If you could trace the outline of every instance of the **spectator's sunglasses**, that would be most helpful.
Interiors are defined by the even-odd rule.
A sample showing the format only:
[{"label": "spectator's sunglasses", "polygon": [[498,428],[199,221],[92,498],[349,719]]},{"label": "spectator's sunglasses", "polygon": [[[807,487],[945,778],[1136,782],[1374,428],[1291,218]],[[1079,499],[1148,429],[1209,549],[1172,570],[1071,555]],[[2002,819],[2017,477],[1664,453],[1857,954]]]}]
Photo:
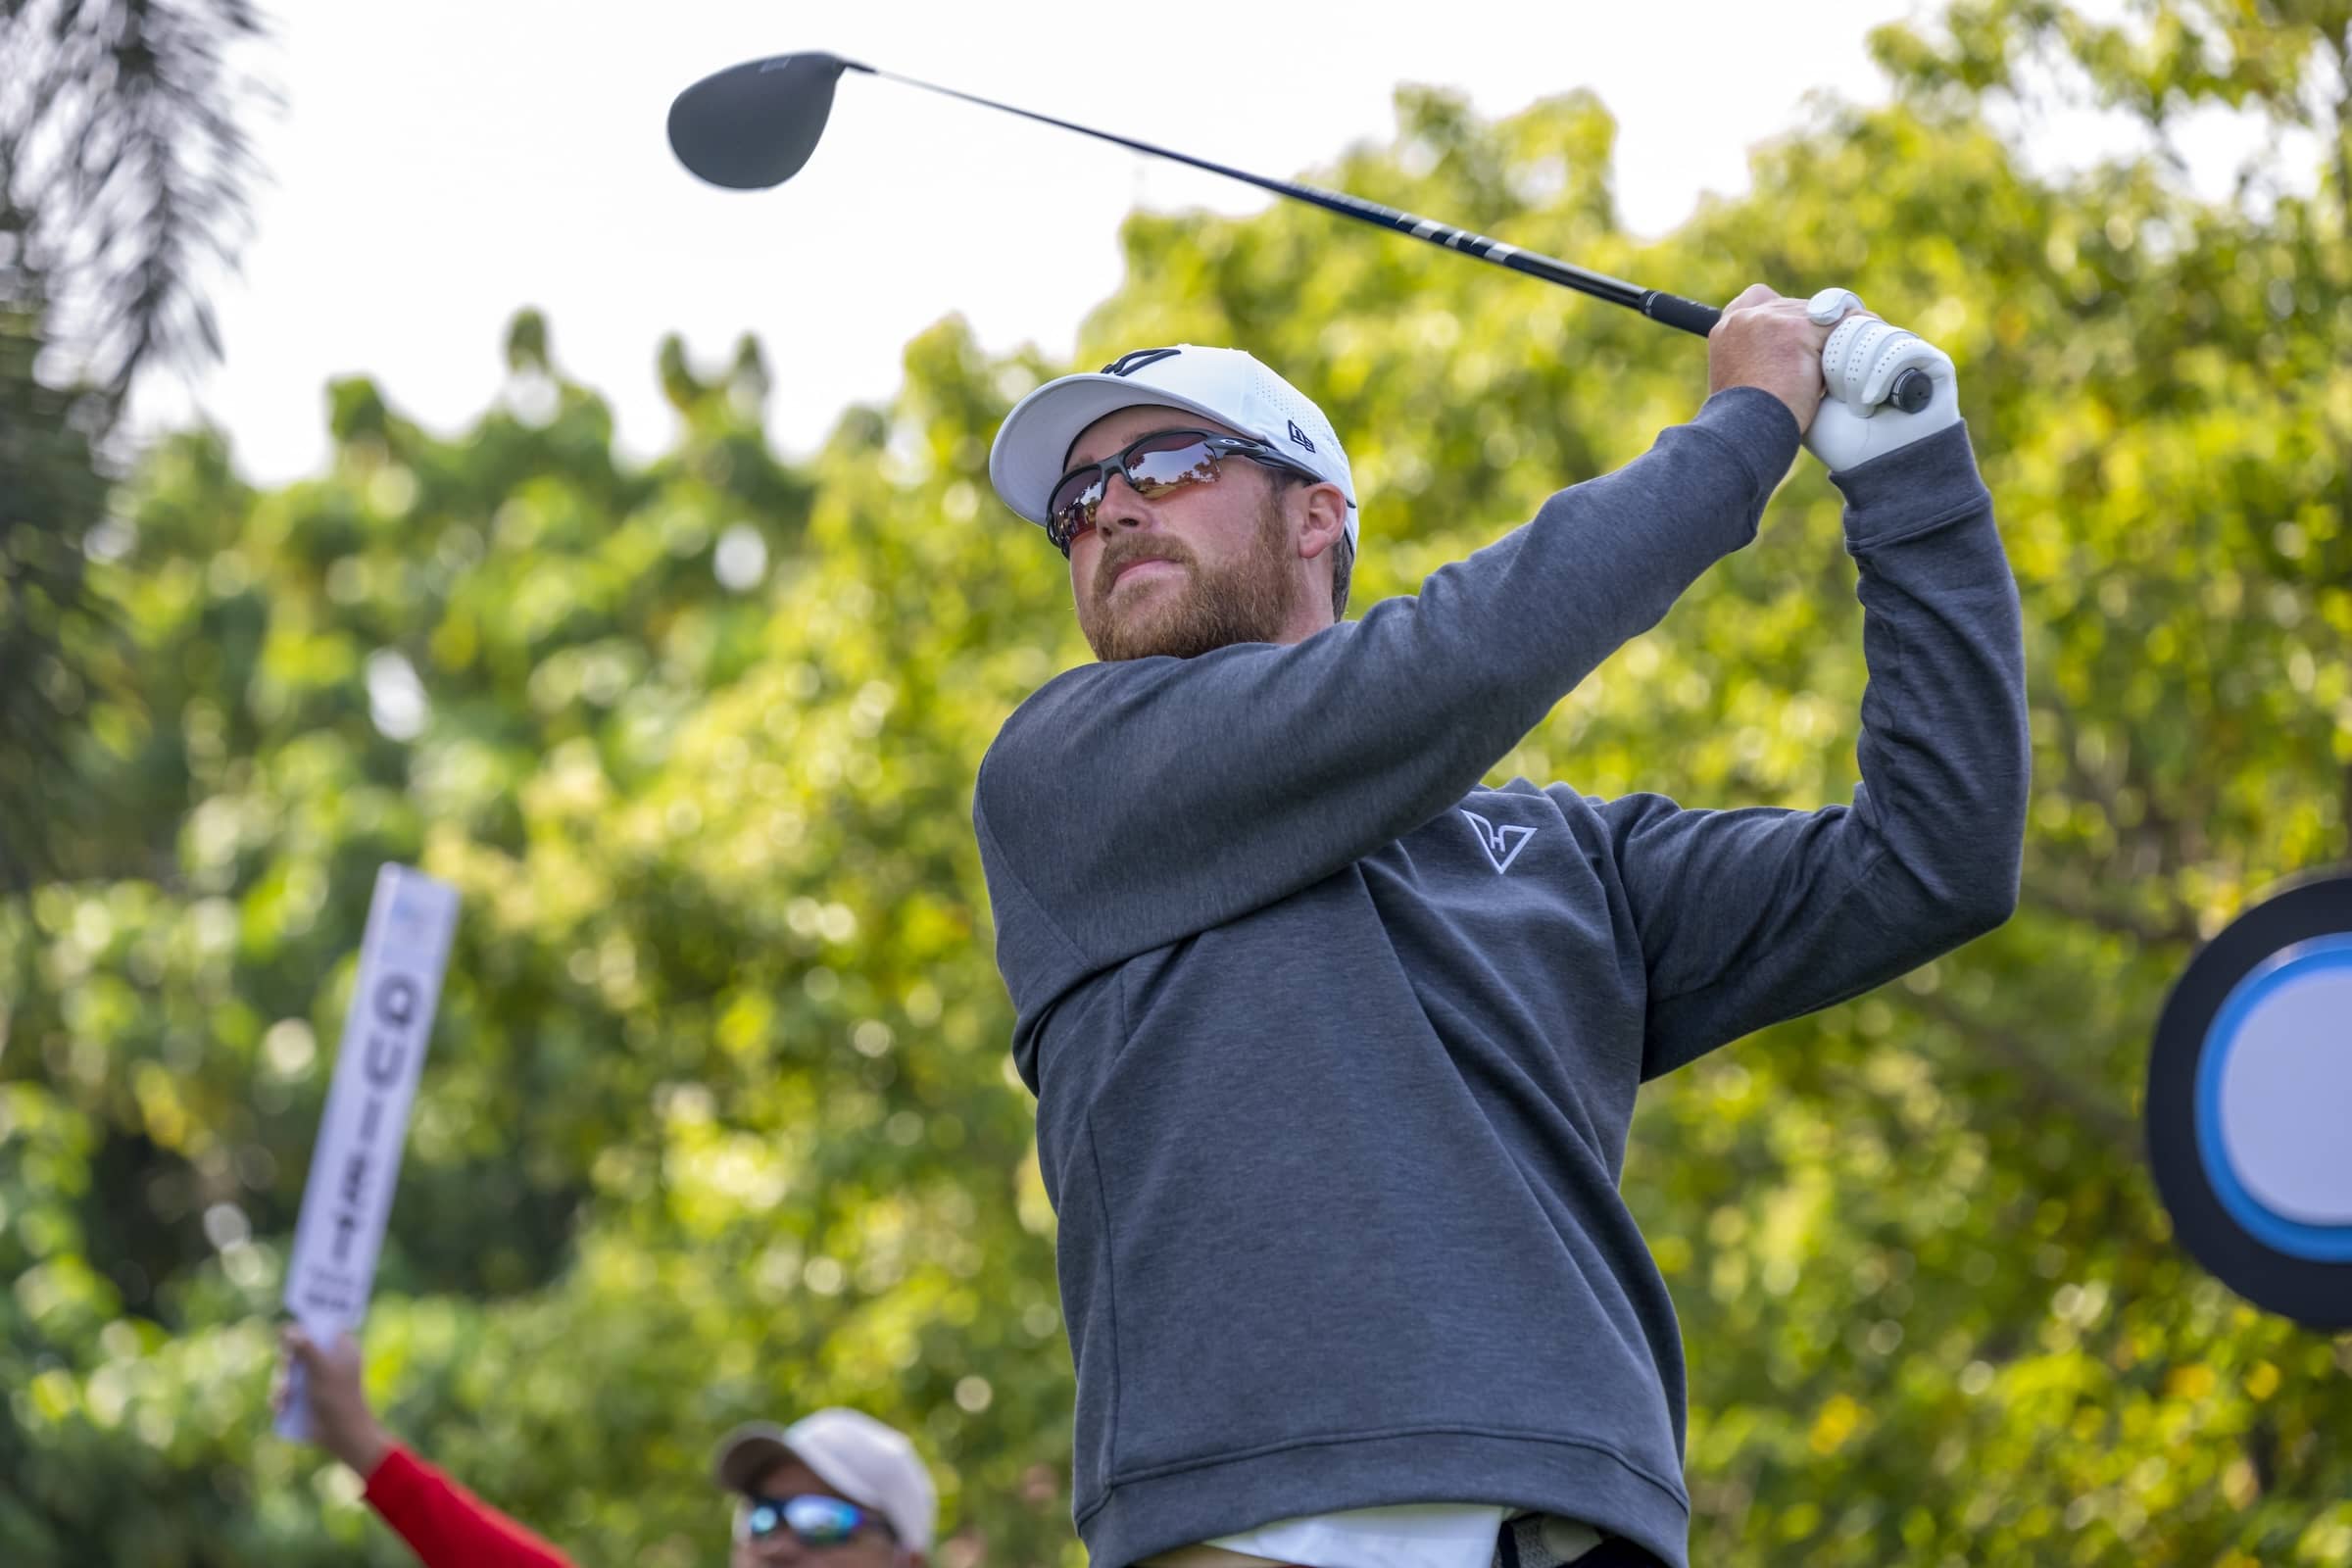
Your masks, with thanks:
[{"label": "spectator's sunglasses", "polygon": [[1184,487],[1217,480],[1222,457],[1239,457],[1319,481],[1323,475],[1260,441],[1198,430],[1173,429],[1145,434],[1110,458],[1070,469],[1050,492],[1047,526],[1048,536],[1066,558],[1076,536],[1095,526],[1097,511],[1106,493],[1108,476],[1117,471],[1140,496],[1153,501]]},{"label": "spectator's sunglasses", "polygon": [[841,1498],[822,1494],[803,1494],[778,1498],[749,1495],[738,1509],[738,1539],[760,1542],[788,1530],[802,1545],[813,1549],[847,1544],[864,1525],[871,1524],[896,1538],[883,1516]]}]

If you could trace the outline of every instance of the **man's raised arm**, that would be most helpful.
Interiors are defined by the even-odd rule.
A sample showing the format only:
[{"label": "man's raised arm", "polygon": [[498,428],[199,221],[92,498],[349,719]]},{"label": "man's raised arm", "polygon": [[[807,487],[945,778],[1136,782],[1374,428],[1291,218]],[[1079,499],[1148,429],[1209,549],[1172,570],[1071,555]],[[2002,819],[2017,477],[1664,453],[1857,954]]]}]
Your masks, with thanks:
[{"label": "man's raised arm", "polygon": [[[1756,1028],[1860,994],[2002,922],[2015,906],[2031,766],[2019,597],[1957,408],[1948,424],[1910,444],[1832,474],[1845,496],[1846,546],[1858,564],[1868,671],[1858,754],[1862,781],[1851,804],[1814,811],[1681,809],[1655,795],[1602,803],[1650,981],[1643,1076],[1654,1076]],[[1954,399],[1949,363],[1939,356],[1937,398]]]},{"label": "man's raised arm", "polygon": [[1079,973],[1208,927],[1328,876],[1455,802],[1589,671],[1624,641],[1652,625],[1707,565],[1751,539],[1766,499],[1795,454],[1799,425],[1780,398],[1753,388],[1730,388],[1626,468],[1559,493],[1506,538],[1431,575],[1417,596],[1393,599],[1293,646],[1237,645],[1188,660],[1156,659],[1083,666],[1047,685],[1008,720],[980,770],[974,816],[1002,929],[1027,917],[1046,923]]}]

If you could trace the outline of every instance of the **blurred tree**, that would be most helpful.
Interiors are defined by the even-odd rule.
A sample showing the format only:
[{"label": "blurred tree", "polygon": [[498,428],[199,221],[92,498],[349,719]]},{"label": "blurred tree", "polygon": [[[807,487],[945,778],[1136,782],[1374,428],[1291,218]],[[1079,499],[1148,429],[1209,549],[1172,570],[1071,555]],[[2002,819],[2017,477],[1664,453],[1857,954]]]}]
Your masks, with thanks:
[{"label": "blurred tree", "polygon": [[[852,410],[809,464],[781,465],[760,438],[768,367],[748,343],[720,369],[662,352],[678,442],[643,468],[613,458],[610,416],[523,316],[500,407],[454,440],[422,433],[363,380],[333,388],[334,460],[318,478],[257,494],[204,433],[156,451],[89,585],[128,639],[123,689],[91,697],[82,788],[101,831],[171,845],[151,872],[47,880],[0,908],[0,1561],[403,1562],[340,1479],[264,1434],[270,1316],[375,864],[414,859],[461,887],[466,907],[368,1337],[378,1395],[397,1428],[591,1564],[715,1561],[724,1518],[699,1468],[709,1439],[736,1418],[844,1399],[906,1426],[942,1465],[949,1568],[1067,1561],[1067,1377],[1026,1098],[1012,1083],[968,821],[968,778],[1005,711],[1082,651],[1057,557],[987,494],[986,442],[1008,405],[1054,366],[982,354],[955,321],[915,340],[892,405]],[[1620,229],[1606,179],[1613,126],[1588,94],[1485,123],[1446,93],[1404,91],[1396,142],[1352,150],[1325,179],[1702,298],[1840,280],[1951,350],[2028,607],[2037,756],[2025,905],[2008,928],[1882,992],[1724,1051],[1646,1093],[1626,1182],[1679,1298],[1691,1358],[1698,1562],[2352,1564],[2352,1348],[2237,1304],[2175,1249],[2137,1153],[2137,1080],[2154,1012],[2193,944],[2278,877],[2344,855],[2352,726],[2352,522],[2340,10],[2141,4],[2112,26],[2048,4],[1974,4],[1875,40],[1898,92],[1883,110],[1833,104],[1754,160],[1754,188],[1650,245]],[[1126,228],[1130,280],[1089,324],[1079,362],[1173,339],[1245,342],[1325,397],[1367,499],[1358,602],[1400,590],[1525,516],[1547,490],[1618,465],[1699,401],[1697,349],[1622,312],[1282,208],[1244,220],[1140,215]],[[1850,790],[1860,626],[1831,487],[1800,464],[1747,549],[1566,701],[1502,770],[1711,804],[1818,804]],[[2254,106],[2281,134],[2224,198],[2200,198],[2162,142],[2205,99]],[[2047,117],[2100,108],[2137,139],[2094,168],[2046,168]]]},{"label": "blurred tree", "polygon": [[0,0],[0,751],[20,763],[0,771],[0,889],[20,887],[35,872],[146,871],[145,850],[168,850],[151,832],[126,842],[53,831],[76,807],[74,743],[93,683],[117,674],[115,650],[93,634],[93,607],[83,590],[85,553],[107,548],[106,492],[119,455],[110,449],[135,377],[154,365],[191,366],[220,353],[214,318],[196,284],[205,264],[233,262],[254,166],[236,117],[254,90],[227,69],[225,53],[263,30],[258,11],[245,0]]}]

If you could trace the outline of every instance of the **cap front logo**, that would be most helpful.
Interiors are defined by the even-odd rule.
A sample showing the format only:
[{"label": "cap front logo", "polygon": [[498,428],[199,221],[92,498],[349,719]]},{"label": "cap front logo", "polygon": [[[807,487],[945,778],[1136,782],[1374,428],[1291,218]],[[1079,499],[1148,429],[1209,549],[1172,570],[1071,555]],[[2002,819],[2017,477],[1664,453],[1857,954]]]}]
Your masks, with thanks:
[{"label": "cap front logo", "polygon": [[1288,436],[1295,443],[1311,453],[1316,450],[1311,440],[1304,434],[1294,419],[1288,422]]},{"label": "cap front logo", "polygon": [[1105,365],[1100,373],[1127,376],[1142,368],[1164,359],[1178,356],[1181,350],[1171,347],[1132,351]]}]

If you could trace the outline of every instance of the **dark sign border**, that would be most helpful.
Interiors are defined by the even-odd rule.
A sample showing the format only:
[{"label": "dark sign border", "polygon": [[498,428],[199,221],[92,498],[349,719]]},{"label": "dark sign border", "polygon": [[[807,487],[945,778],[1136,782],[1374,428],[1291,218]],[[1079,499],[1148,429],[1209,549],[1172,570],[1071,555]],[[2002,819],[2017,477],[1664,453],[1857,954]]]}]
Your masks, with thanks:
[{"label": "dark sign border", "polygon": [[2232,1217],[2217,1195],[2196,1137],[2196,1085],[2212,1025],[2234,987],[2281,953],[2317,938],[2352,934],[2352,875],[2329,874],[2294,885],[2242,914],[2195,956],[2168,998],[2158,1022],[2151,1055],[2145,1115],[2149,1154],[2158,1189],[2182,1245],[2199,1263],[2251,1302],[2316,1329],[2331,1331],[2352,1327],[2352,1263],[2315,1260],[2278,1250],[2251,1234]]}]

